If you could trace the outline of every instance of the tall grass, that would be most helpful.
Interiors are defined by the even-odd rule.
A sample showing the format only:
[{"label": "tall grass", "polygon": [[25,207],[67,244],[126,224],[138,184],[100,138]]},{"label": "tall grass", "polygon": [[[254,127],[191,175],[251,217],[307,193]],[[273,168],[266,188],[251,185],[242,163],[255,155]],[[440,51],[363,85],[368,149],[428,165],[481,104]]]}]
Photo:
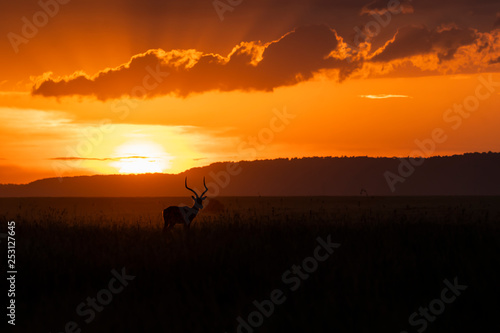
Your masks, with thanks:
[{"label": "tall grass", "polygon": [[[444,279],[455,278],[470,287],[428,327],[427,332],[498,332],[498,275],[500,242],[500,199],[496,197],[369,198],[219,198],[221,204],[216,212],[201,212],[189,233],[177,227],[168,235],[162,235],[161,210],[169,205],[188,201],[182,198],[89,198],[85,199],[49,198],[4,199],[1,203],[3,219],[17,221],[18,308],[17,332],[62,332],[67,321],[75,321],[86,332],[236,332],[237,316],[247,317],[255,308],[252,301],[268,299],[271,291],[277,288],[286,291],[287,302],[276,307],[275,313],[255,332],[417,332],[408,323],[408,316],[440,295]],[[122,267],[136,278],[88,325],[75,313],[76,306],[107,286],[113,269],[120,271]],[[328,237],[342,246],[292,293],[280,278],[284,272],[313,254],[317,237]]]}]

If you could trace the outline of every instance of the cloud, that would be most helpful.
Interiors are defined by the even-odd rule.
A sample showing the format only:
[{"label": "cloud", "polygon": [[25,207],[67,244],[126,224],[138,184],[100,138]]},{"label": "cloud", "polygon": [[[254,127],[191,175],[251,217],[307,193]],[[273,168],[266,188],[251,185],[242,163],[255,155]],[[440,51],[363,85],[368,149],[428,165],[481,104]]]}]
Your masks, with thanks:
[{"label": "cloud", "polygon": [[94,158],[74,157],[58,157],[48,159],[50,160],[71,161],[75,161],[79,160],[86,161],[118,161],[126,159],[148,159],[152,157],[140,156],[127,156],[125,157],[105,158]]},{"label": "cloud", "polygon": [[500,13],[499,11],[496,15],[496,19],[493,25],[493,29],[496,29],[500,28]]},{"label": "cloud", "polygon": [[339,38],[335,31],[324,25],[312,25],[298,28],[275,41],[265,44],[258,42],[243,42],[236,46],[228,56],[199,52],[195,50],[175,50],[168,52],[157,48],[135,56],[127,63],[114,68],[104,70],[92,76],[79,72],[67,77],[52,78],[50,73],[36,79],[32,94],[46,96],[69,96],[73,95],[94,96],[101,100],[119,98],[123,96],[146,98],[171,94],[182,96],[216,90],[222,91],[249,90],[271,91],[278,87],[292,85],[312,78],[315,72],[326,69],[338,69],[341,77],[346,77],[356,69],[356,65],[330,55],[339,47]]},{"label": "cloud", "polygon": [[435,53],[441,61],[452,59],[459,47],[472,44],[476,38],[476,34],[474,30],[470,29],[461,29],[452,24],[452,25],[441,26],[435,29],[431,30],[423,26],[409,26],[400,28],[392,40],[388,41],[381,49],[376,51],[370,61],[377,62],[387,62],[393,60],[424,54]]},{"label": "cloud", "polygon": [[[405,54],[387,59],[377,59],[380,61],[372,61],[385,48],[383,47],[373,53],[366,56],[367,60],[364,63],[363,69],[359,72],[358,76],[362,74],[362,77],[408,77],[430,75],[442,75],[473,74],[483,72],[500,72],[500,64],[495,61],[500,57],[500,45],[498,41],[500,38],[500,29],[489,32],[482,32],[474,31],[474,39],[472,43],[463,45],[453,48],[453,52],[448,52],[448,54],[454,53],[449,58],[443,57],[444,50],[438,47],[426,53],[411,52],[412,55]],[[457,29],[449,26],[448,29]],[[394,37],[391,42],[395,40]]]},{"label": "cloud", "polygon": [[360,95],[358,96],[362,98],[375,99],[380,99],[397,98],[413,98],[411,97],[406,95],[402,95],[384,94],[379,94],[375,95]]},{"label": "cloud", "polygon": [[65,96],[93,96],[100,100],[106,100],[127,97],[143,99],[167,95],[186,97],[192,94],[213,91],[272,91],[278,87],[290,86],[309,80],[319,73],[327,73],[327,77],[336,77],[340,82],[355,74],[361,77],[432,75],[478,72],[489,66],[488,70],[499,71],[496,60],[500,53],[497,41],[500,36],[500,29],[487,32],[461,28],[454,24],[444,24],[432,29],[422,26],[406,26],[398,29],[395,35],[382,46],[373,52],[370,41],[358,50],[351,48],[336,31],[325,25],[302,26],[286,34],[277,40],[265,43],[259,41],[238,43],[227,56],[214,53],[205,53],[193,49],[165,51],[161,49],[155,49],[133,56],[130,61],[117,67],[104,69],[92,76],[82,72],[63,77],[53,77],[50,72],[33,79],[34,85],[31,93],[35,95],[60,97]]},{"label": "cloud", "polygon": [[0,124],[5,126],[2,130],[3,134],[7,130],[14,132],[17,136],[26,135],[47,134],[55,128],[57,128],[59,132],[69,129],[73,120],[71,116],[67,113],[62,111],[27,109],[10,108],[0,107]]},{"label": "cloud", "polygon": [[30,93],[30,92],[12,91],[0,91],[0,96],[20,96],[29,95]]},{"label": "cloud", "polygon": [[363,6],[361,10],[360,15],[368,14],[373,15],[373,14],[384,15],[388,12],[392,14],[406,14],[413,13],[414,9],[410,2],[412,0],[404,1],[397,1],[379,0],[375,0],[370,3]]}]

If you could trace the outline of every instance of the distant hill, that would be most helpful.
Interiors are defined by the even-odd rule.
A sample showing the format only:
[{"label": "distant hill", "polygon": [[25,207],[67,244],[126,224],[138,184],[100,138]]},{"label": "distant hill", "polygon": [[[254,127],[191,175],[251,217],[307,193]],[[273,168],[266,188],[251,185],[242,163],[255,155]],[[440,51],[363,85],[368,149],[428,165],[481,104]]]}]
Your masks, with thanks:
[{"label": "distant hill", "polygon": [[[187,175],[191,187],[201,189],[204,175],[210,190],[209,195],[236,196],[277,196],[388,195],[500,195],[500,153],[471,153],[469,154],[430,158],[419,160],[391,158],[349,157],[317,157],[297,159],[285,159],[246,161],[235,163],[217,163],[204,167],[191,169],[180,174],[104,175],[44,179],[22,185],[0,185],[0,197],[37,197],[42,196],[65,197],[89,197],[186,196],[191,194],[184,188],[184,179]],[[233,175],[229,174],[228,170],[233,171]]]}]

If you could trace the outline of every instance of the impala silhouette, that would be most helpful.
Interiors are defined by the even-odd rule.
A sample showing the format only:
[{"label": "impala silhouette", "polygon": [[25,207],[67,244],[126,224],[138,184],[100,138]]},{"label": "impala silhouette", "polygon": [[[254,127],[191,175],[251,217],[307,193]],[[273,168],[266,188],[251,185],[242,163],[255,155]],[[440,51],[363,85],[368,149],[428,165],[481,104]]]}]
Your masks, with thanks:
[{"label": "impala silhouette", "polygon": [[189,229],[191,223],[198,213],[203,207],[203,201],[208,197],[204,196],[208,189],[205,183],[205,178],[203,178],[203,182],[205,190],[200,196],[192,189],[188,187],[187,182],[187,176],[185,179],[185,187],[189,190],[194,193],[195,196],[192,196],[194,203],[193,207],[183,206],[182,207],[176,206],[171,206],[163,210],[164,226],[164,231],[169,230],[175,226],[175,224],[183,224],[185,229]]}]

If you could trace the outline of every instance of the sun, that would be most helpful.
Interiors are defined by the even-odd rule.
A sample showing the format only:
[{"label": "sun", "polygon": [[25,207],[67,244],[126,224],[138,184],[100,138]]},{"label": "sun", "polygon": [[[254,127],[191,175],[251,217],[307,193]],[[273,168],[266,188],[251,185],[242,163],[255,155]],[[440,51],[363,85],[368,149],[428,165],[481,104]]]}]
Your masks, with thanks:
[{"label": "sun", "polygon": [[171,167],[171,160],[174,158],[164,151],[164,147],[159,144],[151,141],[131,141],[117,147],[115,150],[112,166],[118,169],[118,173],[129,174],[158,173],[163,172]]}]

